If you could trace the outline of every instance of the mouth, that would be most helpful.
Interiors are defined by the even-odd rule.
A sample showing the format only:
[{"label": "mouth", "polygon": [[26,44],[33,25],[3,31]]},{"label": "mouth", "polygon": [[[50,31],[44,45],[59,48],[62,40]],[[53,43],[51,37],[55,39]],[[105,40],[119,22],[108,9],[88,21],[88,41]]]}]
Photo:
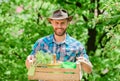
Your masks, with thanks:
[{"label": "mouth", "polygon": [[55,30],[65,30],[62,28],[58,28]]},{"label": "mouth", "polygon": [[61,36],[65,33],[64,29],[60,28],[58,28],[55,30],[55,34]]},{"label": "mouth", "polygon": [[56,29],[62,31],[64,29],[58,28],[60,29]]},{"label": "mouth", "polygon": [[65,30],[61,29],[57,29],[56,31],[60,33],[61,31],[61,33]]}]

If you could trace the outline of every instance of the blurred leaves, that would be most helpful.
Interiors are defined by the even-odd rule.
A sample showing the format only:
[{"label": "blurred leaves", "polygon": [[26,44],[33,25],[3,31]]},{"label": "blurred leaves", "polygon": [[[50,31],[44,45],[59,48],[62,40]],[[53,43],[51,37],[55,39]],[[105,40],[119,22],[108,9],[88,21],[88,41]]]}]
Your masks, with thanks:
[{"label": "blurred leaves", "polygon": [[[88,74],[84,73],[84,77],[83,77],[82,81],[120,81],[120,63],[119,65],[120,59],[120,14],[119,16],[120,8],[120,4],[119,0],[62,0],[64,1],[56,0],[0,0],[0,67],[0,73],[1,71],[0,77],[0,81],[28,81],[27,76],[27,70],[25,66],[25,60],[27,56],[31,51],[31,49],[36,40],[42,37],[50,34],[53,33],[52,27],[51,26],[47,19],[55,9],[64,9],[68,10],[69,14],[73,16],[73,20],[70,24],[67,31],[71,36],[82,42],[85,46],[88,52],[88,54],[90,58],[90,60],[93,64],[93,70],[92,74]],[[94,44],[89,47],[96,47],[95,51],[87,49],[89,45],[88,40],[92,40],[94,36],[95,38]],[[93,34],[89,35],[88,33],[94,33],[87,30],[93,30],[97,33],[95,35]]]}]

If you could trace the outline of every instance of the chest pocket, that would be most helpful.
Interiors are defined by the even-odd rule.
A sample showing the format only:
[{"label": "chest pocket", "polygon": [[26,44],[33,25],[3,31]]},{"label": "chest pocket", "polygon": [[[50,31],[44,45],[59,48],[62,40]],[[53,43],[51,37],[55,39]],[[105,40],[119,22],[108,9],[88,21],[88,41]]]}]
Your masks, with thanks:
[{"label": "chest pocket", "polygon": [[76,49],[72,47],[68,49],[66,47],[66,55],[69,56],[76,56],[77,50],[78,49]]},{"label": "chest pocket", "polygon": [[73,48],[72,48],[67,49],[66,47],[66,52],[64,57],[64,61],[71,61],[71,62],[75,61],[76,57],[77,49]]},{"label": "chest pocket", "polygon": [[42,48],[44,49],[40,49],[44,52],[46,53],[50,53],[52,52],[48,49]]}]

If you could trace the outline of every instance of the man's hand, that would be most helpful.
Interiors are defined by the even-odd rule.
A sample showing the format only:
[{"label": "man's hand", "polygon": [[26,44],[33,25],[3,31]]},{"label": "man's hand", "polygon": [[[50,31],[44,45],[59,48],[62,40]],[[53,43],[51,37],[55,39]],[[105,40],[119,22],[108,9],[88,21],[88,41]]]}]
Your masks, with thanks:
[{"label": "man's hand", "polygon": [[35,61],[35,59],[34,55],[29,55],[27,58],[25,63],[27,68],[29,69],[30,65]]},{"label": "man's hand", "polygon": [[90,61],[83,57],[78,57],[77,60],[81,65],[82,68],[85,72],[90,73],[92,72],[92,65]]}]

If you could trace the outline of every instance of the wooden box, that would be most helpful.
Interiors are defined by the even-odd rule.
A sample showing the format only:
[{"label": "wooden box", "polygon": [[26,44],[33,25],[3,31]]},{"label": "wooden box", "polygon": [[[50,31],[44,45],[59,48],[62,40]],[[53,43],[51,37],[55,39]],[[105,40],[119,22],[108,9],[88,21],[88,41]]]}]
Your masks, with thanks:
[{"label": "wooden box", "polygon": [[50,81],[80,81],[80,75],[81,77],[80,72],[81,68],[79,64],[78,63],[76,69],[72,69],[60,68],[47,68],[37,67],[35,68],[35,72],[34,76],[28,76],[28,79],[31,80],[35,80]]}]

